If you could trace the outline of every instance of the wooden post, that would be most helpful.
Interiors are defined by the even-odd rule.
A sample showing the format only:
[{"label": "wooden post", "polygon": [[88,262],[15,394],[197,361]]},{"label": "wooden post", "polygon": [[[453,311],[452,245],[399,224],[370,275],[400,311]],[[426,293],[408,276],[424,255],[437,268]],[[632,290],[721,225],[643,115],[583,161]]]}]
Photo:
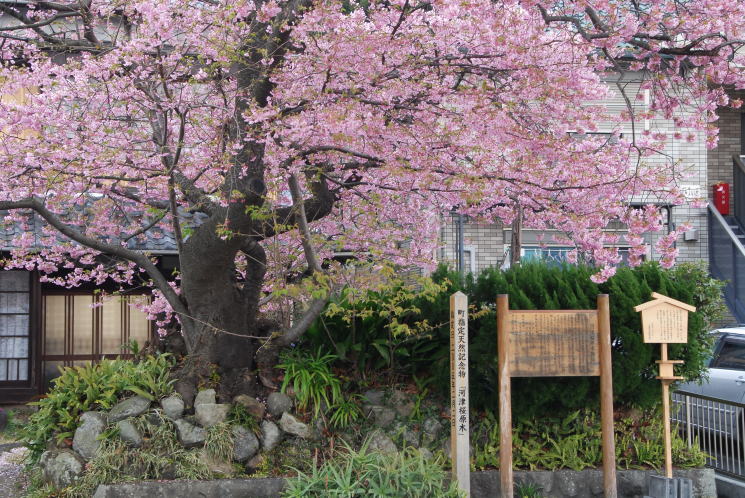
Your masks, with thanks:
[{"label": "wooden post", "polygon": [[509,356],[510,349],[509,308],[508,296],[503,294],[497,297],[498,358],[499,380],[499,408],[500,430],[500,471],[501,493],[502,498],[513,498],[512,440],[511,401],[511,380]]},{"label": "wooden post", "polygon": [[457,481],[461,490],[470,496],[470,451],[468,373],[468,305],[467,296],[461,292],[455,292],[450,299],[451,335],[451,459],[453,476]]},{"label": "wooden post", "polygon": [[[673,381],[665,378],[661,378],[662,388],[663,414],[664,447],[665,445],[665,465],[666,477],[671,479],[673,477],[672,470],[671,440],[670,427],[670,414],[669,391],[669,384]],[[661,343],[661,366],[668,363],[668,356],[667,343]]]},{"label": "wooden post", "polygon": [[614,429],[612,370],[610,326],[609,295],[602,294],[597,296],[597,312],[599,344],[601,407],[601,422],[603,457],[603,471],[604,493],[605,498],[617,498]]}]

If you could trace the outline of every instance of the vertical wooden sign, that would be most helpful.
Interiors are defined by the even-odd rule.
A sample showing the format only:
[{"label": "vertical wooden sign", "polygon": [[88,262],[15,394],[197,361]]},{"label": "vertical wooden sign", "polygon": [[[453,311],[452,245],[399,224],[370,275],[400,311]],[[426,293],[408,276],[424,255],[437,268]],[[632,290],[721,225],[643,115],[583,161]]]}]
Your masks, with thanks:
[{"label": "vertical wooden sign", "polygon": [[600,376],[604,493],[605,498],[617,498],[614,434],[609,302],[608,295],[598,295],[597,310],[520,311],[509,311],[508,295],[499,295],[497,301],[500,432],[500,465],[501,497],[513,498],[511,394],[511,377],[576,376]]},{"label": "vertical wooden sign", "polygon": [[451,360],[451,457],[453,475],[462,490],[470,497],[470,451],[468,371],[468,304],[466,295],[461,292],[457,292],[450,297],[450,330]]},{"label": "vertical wooden sign", "polygon": [[657,362],[659,366],[659,379],[662,385],[663,421],[663,432],[665,451],[665,469],[667,478],[672,480],[672,460],[671,445],[669,384],[684,377],[674,376],[674,365],[684,363],[680,360],[668,360],[667,343],[687,343],[688,313],[697,311],[695,307],[660,294],[652,292],[653,300],[639,305],[633,309],[641,314],[644,343],[659,343],[661,348],[661,359]]}]

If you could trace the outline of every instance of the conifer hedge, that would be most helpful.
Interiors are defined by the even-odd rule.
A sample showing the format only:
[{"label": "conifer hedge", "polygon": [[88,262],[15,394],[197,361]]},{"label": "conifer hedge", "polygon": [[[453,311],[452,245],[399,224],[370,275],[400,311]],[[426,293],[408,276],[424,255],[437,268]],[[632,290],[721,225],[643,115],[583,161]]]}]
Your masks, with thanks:
[{"label": "conifer hedge", "polygon": [[[498,410],[498,388],[495,302],[497,294],[509,294],[511,310],[546,309],[595,309],[597,294],[608,293],[610,298],[614,395],[616,407],[630,406],[651,407],[660,401],[660,382],[655,379],[660,346],[642,343],[640,315],[632,307],[651,299],[653,290],[702,309],[689,315],[688,343],[669,346],[669,357],[686,361],[675,371],[689,379],[698,379],[703,374],[711,347],[708,331],[721,309],[721,283],[710,278],[702,266],[688,265],[666,271],[653,262],[634,268],[619,268],[616,274],[603,284],[595,284],[589,278],[597,269],[575,265],[553,266],[533,262],[508,270],[488,269],[475,276],[469,276],[461,284],[456,274],[444,267],[439,268],[431,277],[443,285],[442,292],[426,298],[413,298],[399,322],[415,324],[425,320],[433,326],[428,332],[407,342],[406,356],[409,372],[432,379],[430,386],[445,394],[449,388],[449,295],[457,290],[465,291],[474,312],[469,323],[471,403],[473,408]],[[581,377],[558,378],[514,378],[512,390],[513,417],[518,418],[564,413],[586,407],[597,407],[599,403],[599,378]],[[390,337],[390,331],[382,330],[380,322],[363,317],[344,321],[337,315],[324,318],[307,334],[315,346],[322,344],[344,360],[353,361],[355,354],[371,349],[370,343]],[[365,304],[372,307],[380,305],[381,293]],[[344,344],[345,351],[338,350]]]}]

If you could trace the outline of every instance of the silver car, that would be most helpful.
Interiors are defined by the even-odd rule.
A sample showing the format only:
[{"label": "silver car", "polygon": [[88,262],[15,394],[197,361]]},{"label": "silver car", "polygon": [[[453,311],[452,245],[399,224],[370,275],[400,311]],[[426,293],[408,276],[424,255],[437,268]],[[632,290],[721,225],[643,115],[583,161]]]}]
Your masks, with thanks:
[{"label": "silver car", "polygon": [[[673,416],[673,420],[683,423],[690,421],[691,428],[698,432],[705,432],[728,437],[739,441],[744,431],[742,414],[745,403],[745,327],[720,328],[712,333],[717,337],[709,363],[708,379],[702,383],[689,382],[678,385],[672,396],[674,405],[677,409]],[[693,396],[685,396],[688,392]]]}]

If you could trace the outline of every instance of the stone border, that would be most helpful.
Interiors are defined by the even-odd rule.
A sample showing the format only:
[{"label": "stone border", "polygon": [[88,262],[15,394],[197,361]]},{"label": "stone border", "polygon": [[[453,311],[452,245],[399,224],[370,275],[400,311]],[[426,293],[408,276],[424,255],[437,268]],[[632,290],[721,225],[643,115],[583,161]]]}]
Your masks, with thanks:
[{"label": "stone border", "polygon": [[[97,488],[94,498],[163,498],[197,496],[208,498],[236,498],[248,496],[259,498],[277,498],[284,486],[284,478],[259,478],[257,479],[230,479],[207,481],[183,481],[130,483],[113,485],[102,485]],[[533,472],[519,471],[514,472],[515,483],[531,482],[539,486],[544,497],[559,498],[594,498],[603,496],[602,470],[591,469],[582,471],[537,471]],[[642,498],[648,490],[649,476],[660,474],[655,471],[629,470],[617,470],[618,496],[624,498]],[[693,469],[691,470],[676,470],[673,474],[677,477],[691,478],[693,482],[693,496],[700,498],[717,498],[714,469]],[[471,473],[471,498],[499,498],[500,475],[498,471],[480,471]]]}]

